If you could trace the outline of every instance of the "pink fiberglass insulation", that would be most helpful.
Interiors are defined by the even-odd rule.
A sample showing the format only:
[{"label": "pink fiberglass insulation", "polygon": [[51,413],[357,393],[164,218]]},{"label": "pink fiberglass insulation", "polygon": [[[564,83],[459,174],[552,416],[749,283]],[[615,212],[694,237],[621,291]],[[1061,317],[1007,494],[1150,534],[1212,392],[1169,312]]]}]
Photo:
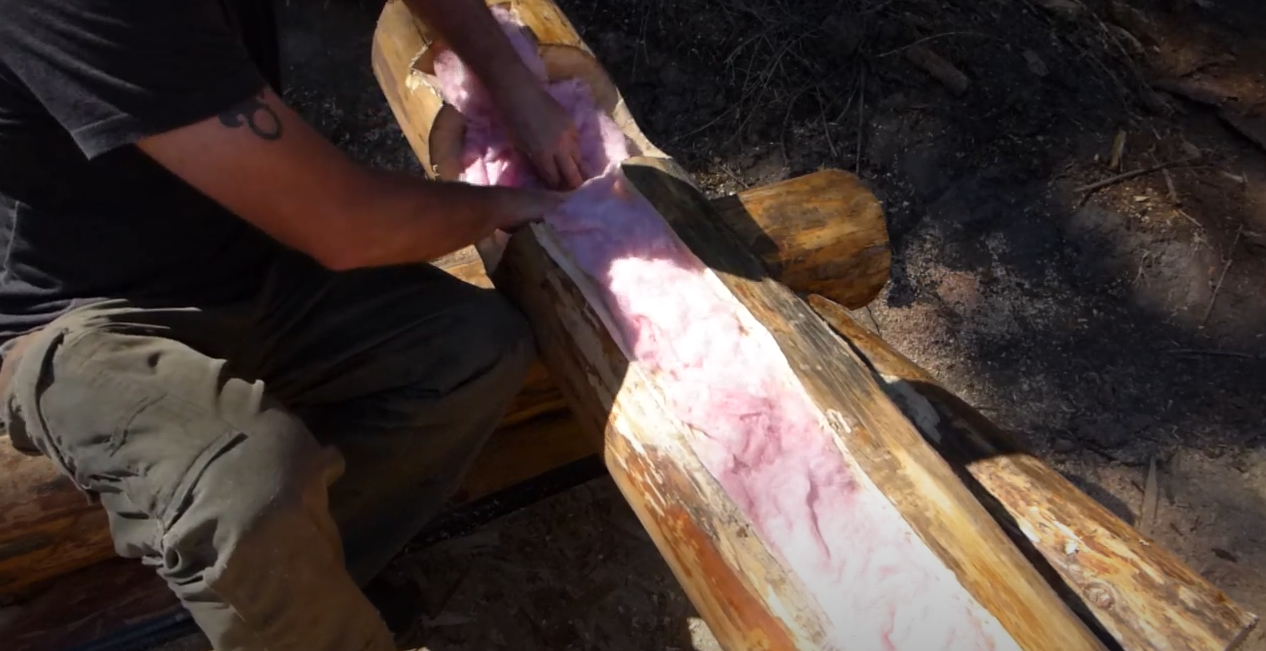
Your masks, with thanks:
[{"label": "pink fiberglass insulation", "polygon": [[[1019,649],[992,615],[980,607],[906,523],[894,506],[849,463],[799,384],[774,340],[680,241],[654,209],[636,193],[623,191],[615,165],[629,156],[627,141],[613,121],[597,108],[582,80],[547,83],[539,56],[510,13],[497,9],[496,15],[526,61],[575,119],[581,132],[586,183],[547,219],[564,247],[600,290],[620,332],[612,333],[636,362],[659,380],[673,414],[698,434],[689,442],[703,464],[753,524],[765,545],[803,582],[826,616],[830,648],[846,651],[951,651]],[[435,65],[442,95],[468,118],[463,179],[471,183],[527,186],[539,184],[527,162],[515,153],[479,85],[450,51],[438,56]]]}]

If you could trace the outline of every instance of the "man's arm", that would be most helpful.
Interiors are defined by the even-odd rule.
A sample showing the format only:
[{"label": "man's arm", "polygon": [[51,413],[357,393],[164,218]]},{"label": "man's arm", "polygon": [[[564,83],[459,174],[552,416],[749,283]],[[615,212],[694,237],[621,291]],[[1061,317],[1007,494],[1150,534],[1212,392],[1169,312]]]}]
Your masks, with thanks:
[{"label": "man's arm", "polygon": [[508,228],[543,215],[559,198],[551,193],[433,182],[403,174],[380,173],[355,164],[282,103],[255,68],[240,35],[228,22],[220,0],[182,0],[178,2],[132,2],[89,0],[0,0],[0,58],[91,160],[124,146],[134,145],[200,191],[285,244],[306,253],[327,266],[338,269],[417,262],[445,254],[488,236],[496,228]]},{"label": "man's arm", "polygon": [[544,89],[521,59],[483,0],[404,0],[410,10],[424,19],[482,82],[516,138],[518,147],[532,162],[545,183],[553,188],[574,189],[581,184],[579,137],[571,118]]},{"label": "man's arm", "polygon": [[339,270],[425,261],[451,252],[490,236],[495,229],[509,229],[543,216],[561,197],[553,193],[432,181],[410,175],[376,171],[357,164],[312,129],[269,88],[212,118],[139,140],[136,146],[182,179],[281,242],[307,254],[329,268]]}]

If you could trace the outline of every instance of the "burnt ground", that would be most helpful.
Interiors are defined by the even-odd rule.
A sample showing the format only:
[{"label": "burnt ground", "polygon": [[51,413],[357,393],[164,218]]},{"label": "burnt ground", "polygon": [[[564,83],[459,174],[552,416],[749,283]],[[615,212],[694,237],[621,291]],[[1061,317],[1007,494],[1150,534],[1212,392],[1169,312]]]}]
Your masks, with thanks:
[{"label": "burnt ground", "polygon": [[[714,195],[830,167],[856,171],[885,205],[895,258],[890,286],[862,315],[868,325],[1127,521],[1138,522],[1149,463],[1155,459],[1160,489],[1159,512],[1140,526],[1255,613],[1266,614],[1266,151],[1266,5],[1257,0],[1007,0],[559,0],[609,70],[648,136],[681,162]],[[425,645],[435,651],[490,649],[708,649],[715,645],[609,480],[594,481],[456,539],[399,558],[393,570],[416,579],[427,593]],[[369,0],[286,1],[284,15],[291,99],[318,128],[362,161],[395,168],[417,168],[370,72],[369,45],[379,4]],[[969,84],[958,92],[910,61],[919,46],[933,51],[961,72]],[[1088,193],[1078,187],[1159,162],[1173,166]],[[1244,648],[1266,651],[1266,631],[1258,630]],[[1111,166],[1113,142],[1124,132],[1121,163]]]}]

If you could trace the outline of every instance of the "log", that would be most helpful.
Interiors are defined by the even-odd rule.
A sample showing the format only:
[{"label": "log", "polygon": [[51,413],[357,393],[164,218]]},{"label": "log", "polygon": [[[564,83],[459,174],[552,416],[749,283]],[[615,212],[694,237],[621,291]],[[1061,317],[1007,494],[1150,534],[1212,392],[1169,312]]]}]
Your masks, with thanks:
[{"label": "log", "polygon": [[[0,639],[4,640],[4,651],[61,651],[91,647],[95,643],[119,634],[146,628],[166,618],[189,618],[188,614],[160,577],[152,569],[127,559],[118,558],[81,569],[69,574],[53,588],[17,607],[18,613],[7,626],[0,627]],[[145,648],[127,644],[126,648]]]},{"label": "log", "polygon": [[[711,269],[710,273],[775,342],[844,457],[866,484],[881,492],[914,537],[1019,646],[1027,651],[1105,648],[1060,599],[885,394],[861,361],[790,289],[772,279],[765,265],[723,221],[686,174],[643,136],[600,65],[549,0],[516,0],[510,4],[535,37],[551,78],[582,77],[594,90],[599,104],[622,127],[639,155],[622,166],[627,186],[648,200],[679,237]],[[822,649],[829,630],[822,607],[805,589],[806,578],[790,572],[755,533],[755,527],[703,466],[689,442],[696,433],[665,411],[664,381],[628,359],[607,328],[613,321],[588,280],[562,248],[548,224],[536,224],[515,234],[502,254],[490,254],[493,284],[519,304],[532,322],[544,362],[584,430],[604,435],[604,458],[612,475],[697,609],[726,649]],[[440,178],[457,178],[464,119],[429,90],[435,43],[399,0],[386,4],[376,36],[375,69],[427,169]]]},{"label": "log", "polygon": [[44,457],[27,456],[16,451],[6,437],[0,437],[0,599],[12,599],[24,589],[52,577],[61,575],[114,556],[104,510],[93,504],[57,471],[53,463]]},{"label": "log", "polygon": [[1108,511],[957,396],[940,385],[927,372],[852,319],[843,306],[815,294],[807,299],[814,310],[868,362],[881,383],[928,441],[963,474],[967,485],[1014,541],[1040,567],[1044,567],[1070,607],[1097,624],[1125,651],[1169,649],[1176,651],[1223,651],[1237,648],[1255,627],[1258,619],[1168,551]]}]

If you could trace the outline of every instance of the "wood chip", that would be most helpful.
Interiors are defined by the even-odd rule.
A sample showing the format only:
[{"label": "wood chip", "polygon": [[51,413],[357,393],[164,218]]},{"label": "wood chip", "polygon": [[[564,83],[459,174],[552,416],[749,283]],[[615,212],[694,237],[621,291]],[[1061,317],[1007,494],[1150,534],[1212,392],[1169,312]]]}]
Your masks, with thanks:
[{"label": "wood chip", "polygon": [[1228,101],[1228,96],[1217,89],[1194,79],[1166,79],[1153,82],[1151,87],[1187,99],[1198,104],[1220,108]]},{"label": "wood chip", "polygon": [[1182,204],[1181,200],[1177,192],[1176,187],[1171,174],[1168,169],[1163,169],[1162,172],[1166,185],[1169,198],[1171,202],[1176,206],[1181,206]]},{"label": "wood chip", "polygon": [[1120,171],[1126,141],[1126,132],[1123,130],[1119,130],[1114,139],[1110,158],[1109,167],[1112,171]]},{"label": "wood chip", "polygon": [[1024,50],[1023,56],[1028,66],[1029,70],[1039,77],[1044,77],[1049,74],[1049,70],[1044,62],[1037,53],[1032,50]]},{"label": "wood chip", "polygon": [[1159,501],[1159,481],[1156,456],[1151,456],[1145,486],[1142,506],[1136,527],[1144,536],[1151,537],[1156,520]]},{"label": "wood chip", "polygon": [[1224,560],[1234,563],[1238,563],[1238,557],[1231,552],[1224,549],[1214,547],[1212,550],[1215,555]]},{"label": "wood chip", "polygon": [[954,95],[960,95],[967,91],[970,84],[969,78],[952,64],[929,49],[921,45],[913,45],[906,48],[904,52],[906,59],[923,70],[946,86]]}]

